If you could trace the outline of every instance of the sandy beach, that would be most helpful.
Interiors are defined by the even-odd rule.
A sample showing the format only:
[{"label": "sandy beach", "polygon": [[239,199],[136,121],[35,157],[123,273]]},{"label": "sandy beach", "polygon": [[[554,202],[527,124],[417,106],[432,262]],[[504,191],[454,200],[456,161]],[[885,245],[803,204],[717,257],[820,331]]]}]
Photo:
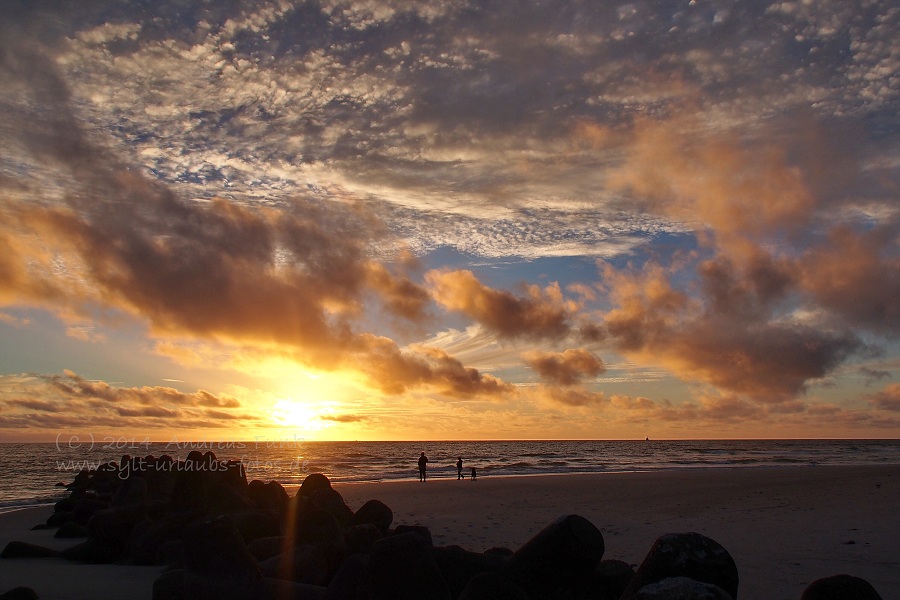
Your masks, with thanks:
[{"label": "sandy beach", "polygon": [[[867,579],[885,600],[900,597],[900,518],[900,466],[872,466],[856,467],[803,467],[520,477],[479,477],[476,481],[448,479],[360,484],[334,484],[354,511],[369,499],[379,499],[394,510],[394,524],[428,525],[437,545],[458,545],[476,552],[499,546],[516,549],[556,517],[576,513],[590,520],[604,534],[607,558],[639,564],[655,540],[665,533],[698,531],[722,544],[732,555],[740,572],[739,597],[745,600],[798,600],[805,587],[816,578],[843,573]],[[19,586],[33,587],[42,599],[150,599],[152,583],[162,568],[112,565],[81,565],[58,559],[0,560],[0,592]],[[75,542],[53,539],[53,531],[30,531],[31,526],[44,521],[52,509],[44,506],[0,514],[0,544],[15,539],[62,549]]]}]

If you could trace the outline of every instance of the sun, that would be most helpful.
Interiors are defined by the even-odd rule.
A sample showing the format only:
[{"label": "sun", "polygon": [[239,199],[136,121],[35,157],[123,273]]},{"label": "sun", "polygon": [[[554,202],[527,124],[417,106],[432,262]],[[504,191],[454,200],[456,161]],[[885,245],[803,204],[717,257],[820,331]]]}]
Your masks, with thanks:
[{"label": "sun", "polygon": [[335,422],[322,418],[334,413],[336,406],[336,402],[316,402],[300,401],[289,398],[280,398],[272,406],[271,418],[276,424],[294,429],[318,431],[332,426]]}]

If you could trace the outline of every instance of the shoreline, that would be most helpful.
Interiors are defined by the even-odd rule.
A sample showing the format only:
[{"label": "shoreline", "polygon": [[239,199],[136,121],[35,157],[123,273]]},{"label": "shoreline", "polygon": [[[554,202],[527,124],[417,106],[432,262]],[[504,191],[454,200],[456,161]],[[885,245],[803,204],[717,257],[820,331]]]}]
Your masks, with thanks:
[{"label": "shoreline", "polygon": [[[807,585],[820,577],[846,573],[867,579],[884,599],[900,597],[900,553],[895,544],[900,535],[900,464],[856,466],[813,466],[710,468],[655,471],[534,476],[480,476],[474,481],[443,477],[422,482],[393,480],[371,483],[333,483],[353,511],[370,499],[379,499],[394,511],[394,525],[424,525],[430,529],[436,546],[458,545],[476,553],[495,547],[518,548],[549,523],[563,514],[577,514],[591,521],[605,537],[606,558],[639,564],[657,538],[668,533],[695,531],[718,541],[733,557],[740,572],[740,599],[798,600]],[[134,567],[114,565],[84,565],[57,559],[7,559],[0,562],[0,593],[22,584],[34,587],[42,599],[115,598],[151,599],[152,583],[163,567]],[[30,527],[47,519],[53,506],[24,507],[0,514],[0,544],[16,539],[60,549],[74,541],[53,539],[53,530],[30,531]]]}]

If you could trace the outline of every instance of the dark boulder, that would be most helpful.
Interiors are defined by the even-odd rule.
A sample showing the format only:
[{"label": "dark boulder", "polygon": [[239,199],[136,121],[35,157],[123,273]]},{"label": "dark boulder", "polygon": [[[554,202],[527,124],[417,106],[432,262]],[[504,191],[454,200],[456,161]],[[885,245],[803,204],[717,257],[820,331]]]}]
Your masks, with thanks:
[{"label": "dark boulder", "polygon": [[341,526],[349,525],[352,521],[354,516],[353,512],[345,502],[341,494],[332,488],[329,487],[315,490],[307,496],[310,503],[316,507],[329,513],[334,517]]},{"label": "dark boulder", "polygon": [[259,480],[255,480],[248,483],[246,495],[257,508],[275,510],[282,514],[286,509],[290,501],[290,497],[285,490],[282,485],[277,482],[272,481],[265,483]]},{"label": "dark boulder", "polygon": [[359,508],[353,515],[353,523],[358,525],[363,524],[372,524],[379,528],[382,532],[387,533],[393,521],[393,512],[387,505],[380,501],[372,499],[368,501]]},{"label": "dark boulder", "polygon": [[330,582],[325,595],[325,600],[371,600],[373,597],[372,580],[368,554],[351,554],[341,565]]},{"label": "dark boulder", "polygon": [[426,542],[429,547],[433,546],[433,540],[431,532],[427,527],[420,525],[399,525],[392,530],[392,535],[400,535],[412,532],[421,537]]},{"label": "dark boulder", "polygon": [[343,530],[346,543],[347,552],[351,554],[356,553],[363,553],[368,554],[376,542],[386,536],[379,528],[371,524],[362,524],[348,527]]},{"label": "dark boulder", "polygon": [[38,600],[38,595],[32,588],[24,587],[17,587],[0,594],[0,600]]},{"label": "dark boulder", "polygon": [[248,550],[254,557],[258,561],[264,561],[284,552],[286,540],[283,536],[270,536],[268,537],[260,537],[248,542],[247,545]]},{"label": "dark boulder", "polygon": [[60,555],[59,551],[26,542],[16,541],[10,541],[0,553],[0,558],[6,559],[27,558],[39,558],[56,557]]},{"label": "dark boulder", "polygon": [[89,533],[87,527],[74,522],[67,522],[60,526],[54,535],[55,538],[62,538],[66,539],[73,538],[83,538],[87,537]]},{"label": "dark boulder", "polygon": [[520,587],[498,572],[486,572],[474,577],[460,595],[458,600],[530,600],[530,596]]},{"label": "dark boulder", "polygon": [[318,473],[312,473],[305,478],[297,492],[296,496],[301,498],[310,496],[314,492],[323,489],[330,489],[331,487],[330,480],[324,474]]},{"label": "dark boulder", "polygon": [[186,529],[184,539],[184,597],[196,600],[249,600],[256,597],[260,590],[262,577],[256,562],[247,549],[237,528],[230,518],[221,515],[201,518]]},{"label": "dark boulder", "polygon": [[454,598],[458,597],[468,585],[473,578],[485,572],[498,572],[506,563],[506,558],[472,552],[466,550],[458,546],[432,548],[432,553],[436,563]]},{"label": "dark boulder", "polygon": [[577,515],[567,515],[559,518],[537,534],[510,557],[505,568],[505,575],[535,599],[576,596],[584,594],[590,583],[592,575],[603,557],[605,546],[602,534],[590,521]]},{"label": "dark boulder", "polygon": [[739,576],[737,568],[732,557],[723,547],[713,540],[697,533],[666,534],[656,541],[623,594],[622,600],[633,598],[641,588],[668,578],[684,577],[716,585],[730,595],[732,599],[737,600]]},{"label": "dark boulder", "polygon": [[374,600],[451,600],[450,591],[430,550],[430,545],[418,534],[411,532],[386,537],[374,544],[370,557],[370,567]]},{"label": "dark boulder", "polygon": [[327,512],[312,506],[305,505],[298,508],[293,525],[293,532],[284,532],[288,536],[292,535],[294,544],[310,544],[327,547],[343,547],[344,541],[342,530],[334,516]]},{"label": "dark boulder", "polygon": [[631,581],[635,573],[635,569],[628,563],[618,560],[603,560],[597,567],[592,576],[587,596],[587,600],[618,600]]},{"label": "dark boulder", "polygon": [[100,540],[92,538],[91,538],[79,544],[67,548],[61,552],[61,556],[68,560],[90,564],[108,564],[113,563],[120,559],[120,554],[116,549]]},{"label": "dark boulder", "polygon": [[841,574],[819,579],[811,583],[802,594],[801,600],[883,600],[875,589],[867,580],[845,574]]},{"label": "dark boulder", "polygon": [[184,569],[173,569],[163,572],[154,582],[152,588],[152,600],[186,600],[184,587],[185,585]]},{"label": "dark boulder", "polygon": [[685,577],[666,578],[659,582],[650,584],[640,589],[633,598],[637,600],[731,600],[731,596],[721,588],[713,584],[699,581]]},{"label": "dark boulder", "polygon": [[269,578],[289,580],[295,582],[323,586],[330,581],[332,566],[337,569],[337,561],[332,565],[327,554],[322,552],[315,546],[303,544],[289,548],[284,552],[259,563],[259,569],[263,576]]}]

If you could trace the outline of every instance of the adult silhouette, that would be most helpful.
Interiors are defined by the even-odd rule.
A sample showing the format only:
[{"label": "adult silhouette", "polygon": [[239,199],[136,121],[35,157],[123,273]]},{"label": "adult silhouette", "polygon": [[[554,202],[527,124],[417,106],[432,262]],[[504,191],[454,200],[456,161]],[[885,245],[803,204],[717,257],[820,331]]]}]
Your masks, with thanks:
[{"label": "adult silhouette", "polygon": [[428,460],[426,456],[424,450],[420,456],[418,460],[419,476],[419,480],[423,483],[426,479],[426,473]]}]

